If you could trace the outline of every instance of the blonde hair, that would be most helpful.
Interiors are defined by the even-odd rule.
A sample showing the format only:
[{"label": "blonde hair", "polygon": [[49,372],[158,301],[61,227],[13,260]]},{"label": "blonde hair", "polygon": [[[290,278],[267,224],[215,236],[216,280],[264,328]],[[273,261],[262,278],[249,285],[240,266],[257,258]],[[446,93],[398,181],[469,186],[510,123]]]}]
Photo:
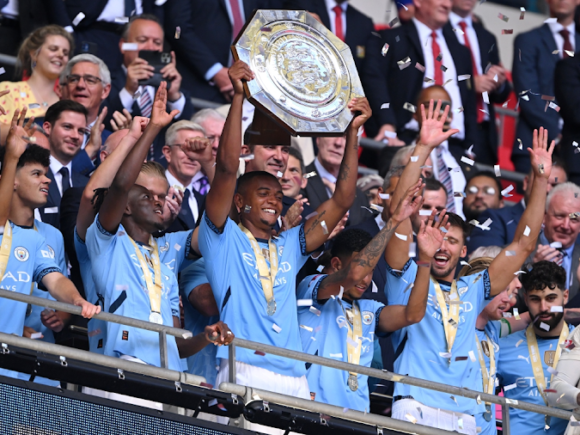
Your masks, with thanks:
[{"label": "blonde hair", "polygon": [[32,59],[30,53],[33,52],[38,52],[42,46],[46,41],[47,37],[55,35],[64,37],[69,43],[69,58],[74,51],[74,40],[69,32],[66,31],[63,27],[56,25],[47,25],[36,30],[30,34],[28,36],[22,43],[19,49],[15,70],[15,76],[20,81],[25,73],[29,77],[32,73]]},{"label": "blonde hair", "polygon": [[167,180],[164,167],[160,164],[154,161],[149,161],[144,163],[143,162],[140,172],[144,174],[158,177]]}]

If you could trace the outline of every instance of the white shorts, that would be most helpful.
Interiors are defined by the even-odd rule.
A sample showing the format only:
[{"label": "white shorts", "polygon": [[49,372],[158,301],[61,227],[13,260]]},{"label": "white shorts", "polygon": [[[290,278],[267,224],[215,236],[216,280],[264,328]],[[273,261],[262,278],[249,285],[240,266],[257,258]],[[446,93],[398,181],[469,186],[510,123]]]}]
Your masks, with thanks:
[{"label": "white shorts", "polygon": [[[307,376],[297,377],[282,375],[263,368],[236,361],[236,384],[269,391],[294,397],[310,400],[310,391],[306,377]],[[254,431],[276,435],[284,434],[283,430],[257,424],[246,422],[245,428]],[[229,365],[227,359],[221,359],[220,369],[219,369],[216,380],[216,389],[222,382],[229,382]],[[229,418],[218,417],[218,422],[224,424],[228,424]]]},{"label": "white shorts", "polygon": [[392,410],[392,418],[405,421],[450,431],[456,431],[462,434],[477,435],[477,430],[475,418],[471,415],[453,412],[436,408],[432,408],[412,399],[404,399],[393,402]]}]

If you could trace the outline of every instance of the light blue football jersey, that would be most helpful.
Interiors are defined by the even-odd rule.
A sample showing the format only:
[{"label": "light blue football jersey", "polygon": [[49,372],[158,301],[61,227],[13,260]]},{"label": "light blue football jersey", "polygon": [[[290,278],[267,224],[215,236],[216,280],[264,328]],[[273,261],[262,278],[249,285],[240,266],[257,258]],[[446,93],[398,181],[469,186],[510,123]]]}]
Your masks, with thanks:
[{"label": "light blue football jersey", "polygon": [[[98,214],[87,232],[85,240],[91,263],[96,292],[104,295],[106,312],[148,321],[151,309],[148,291],[141,267],[133,246],[123,226],[119,225],[115,235],[108,232],[100,225]],[[107,326],[104,354],[116,357],[123,355],[135,357],[151,365],[160,366],[159,333],[110,322]],[[164,325],[173,327],[173,316],[179,317],[179,292],[175,273],[167,267],[161,258],[161,276],[162,282],[161,313]],[[180,371],[181,365],[175,337],[167,335],[168,359],[168,368]],[[150,250],[145,246],[137,244],[143,256],[147,259],[153,277],[154,272],[150,258]]]},{"label": "light blue football jersey", "polygon": [[[220,317],[232,330],[237,337],[296,351],[302,351],[297,315],[296,294],[296,275],[308,258],[303,224],[282,233],[272,240],[277,247],[279,267],[273,291],[277,306],[277,310],[273,316],[267,316],[267,304],[260,281],[254,253],[248,238],[232,220],[228,218],[222,231],[218,230],[204,213],[199,232],[199,248],[205,260],[207,276],[220,311]],[[304,364],[297,361],[268,354],[264,356],[243,348],[237,348],[237,359],[242,362],[269,370],[287,376],[299,377],[305,374]],[[222,346],[218,350],[218,358],[228,358],[228,349]],[[267,240],[257,239],[262,251],[269,251]],[[269,254],[264,256],[269,262]]]},{"label": "light blue football jersey", "polygon": [[[488,371],[489,373],[490,365],[490,354],[487,342],[487,336],[491,342],[495,353],[496,371],[500,352],[499,341],[501,326],[499,321],[489,321],[483,331],[476,328],[476,334],[482,344],[483,352],[482,354]],[[481,428],[480,434],[489,435],[493,435],[497,434],[496,423],[496,405],[491,403],[491,418],[489,422],[484,418],[484,413],[479,413],[475,415],[476,419],[476,425]],[[483,391],[483,379],[480,368],[479,374],[481,379],[481,385],[479,391]],[[479,359],[477,352],[475,356]]]},{"label": "light blue football jersey", "polygon": [[[344,299],[333,298],[319,302],[317,298],[318,287],[327,275],[314,275],[304,278],[298,287],[297,294],[298,300],[313,300],[312,306],[299,306],[298,311],[298,316],[303,347],[307,353],[348,363],[347,337],[349,333],[345,311],[352,308],[352,304]],[[368,376],[359,374],[357,378],[358,382],[358,390],[352,391],[348,385],[348,372],[314,364],[308,364],[307,377],[311,393],[316,401],[364,412],[370,412],[370,403],[368,385]],[[359,364],[370,368],[374,353],[375,332],[378,328],[379,317],[384,305],[374,300],[360,299],[358,303],[362,319],[361,353]]]},{"label": "light blue football jersey", "polygon": [[[500,339],[499,343],[501,350],[498,367],[498,378],[501,384],[508,390],[504,392],[506,398],[525,401],[545,406],[543,399],[539,393],[531,364],[525,329]],[[510,408],[510,433],[532,435],[549,435],[564,434],[568,421],[551,417],[550,430],[544,430],[546,416],[513,408]],[[556,351],[559,337],[545,338],[537,336],[537,341],[546,380],[546,388],[550,388],[551,375],[548,371],[549,366],[546,361],[551,360],[553,356],[552,352]],[[570,331],[574,329],[573,325],[569,325]]]},{"label": "light blue football jersey", "polygon": [[[481,389],[481,378],[475,338],[476,320],[490,294],[490,282],[487,270],[481,273],[460,278],[457,282],[457,287],[460,301],[458,329],[452,350],[451,363],[447,357],[448,349],[440,309],[438,304],[434,284],[430,282],[428,301],[424,318],[420,322],[401,329],[393,334],[393,344],[398,357],[394,364],[395,373],[474,390]],[[475,400],[400,383],[395,383],[395,396],[411,396],[416,400],[428,406],[473,415],[484,411],[484,404],[478,405]],[[410,294],[409,284],[415,282],[418,266],[412,259],[405,264],[402,272],[398,272],[387,266],[386,292],[389,303],[407,305]],[[439,282],[445,297],[449,294],[451,283]]]}]

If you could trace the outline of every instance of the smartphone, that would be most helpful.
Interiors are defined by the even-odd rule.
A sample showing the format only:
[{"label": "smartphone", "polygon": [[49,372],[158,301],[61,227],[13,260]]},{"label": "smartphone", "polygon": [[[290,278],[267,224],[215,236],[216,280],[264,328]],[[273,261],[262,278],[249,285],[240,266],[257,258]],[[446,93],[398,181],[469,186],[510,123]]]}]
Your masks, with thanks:
[{"label": "smartphone", "polygon": [[[138,56],[147,61],[148,64],[154,67],[154,72],[153,76],[145,80],[139,80],[139,86],[148,86],[159,87],[160,83],[164,80],[162,76],[161,71],[167,64],[171,63],[171,54],[167,52],[162,52],[147,50],[140,50]],[[171,81],[167,81],[167,89],[170,90]]]}]

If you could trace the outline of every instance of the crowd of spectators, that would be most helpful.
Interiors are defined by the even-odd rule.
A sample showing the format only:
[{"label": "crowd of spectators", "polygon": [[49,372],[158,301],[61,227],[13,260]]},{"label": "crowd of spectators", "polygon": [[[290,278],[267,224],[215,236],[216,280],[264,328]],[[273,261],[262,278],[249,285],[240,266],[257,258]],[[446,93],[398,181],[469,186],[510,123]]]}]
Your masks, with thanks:
[{"label": "crowd of spectators", "polygon": [[[575,115],[580,85],[580,61],[574,54],[580,41],[574,22],[576,0],[547,0],[550,16],[542,26],[516,36],[511,73],[501,64],[498,41],[474,12],[476,0],[419,0],[399,5],[400,24],[377,33],[372,20],[345,0],[112,0],[80,1],[0,0],[0,53],[18,56],[15,68],[5,67],[0,85],[0,267],[0,288],[82,306],[89,351],[160,367],[157,333],[91,318],[101,311],[192,330],[193,339],[168,338],[168,368],[205,377],[215,388],[228,379],[227,345],[236,337],[442,383],[539,404],[575,409],[580,403],[574,364],[579,337],[574,327],[580,317],[580,146],[580,119]],[[249,65],[233,59],[230,47],[255,9],[306,9],[349,46],[367,97],[350,99],[346,107],[354,116],[343,136],[293,140],[291,145],[261,143],[252,120],[254,111],[244,96],[244,83],[256,79]],[[379,386],[368,377],[238,348],[236,383],[370,413],[370,393],[375,390],[393,395],[387,414],[394,418],[466,434],[497,433],[493,405],[399,383]],[[64,313],[0,298],[0,331],[55,343],[66,333],[68,323],[83,321]],[[501,181],[495,106],[506,104],[515,93],[520,111],[511,160],[525,177],[521,187]],[[510,408],[511,431],[529,434],[564,434],[568,422]],[[163,405],[87,388],[86,393],[160,409]],[[385,144],[379,154],[359,147],[361,133]],[[218,109],[195,110],[191,97],[223,105]],[[377,173],[358,178],[358,164],[375,168]],[[1,374],[26,380],[30,376],[0,368]],[[36,382],[57,386],[59,380],[35,378]],[[273,433],[273,429],[256,425],[252,429]],[[491,167],[478,172],[473,162]]]}]

